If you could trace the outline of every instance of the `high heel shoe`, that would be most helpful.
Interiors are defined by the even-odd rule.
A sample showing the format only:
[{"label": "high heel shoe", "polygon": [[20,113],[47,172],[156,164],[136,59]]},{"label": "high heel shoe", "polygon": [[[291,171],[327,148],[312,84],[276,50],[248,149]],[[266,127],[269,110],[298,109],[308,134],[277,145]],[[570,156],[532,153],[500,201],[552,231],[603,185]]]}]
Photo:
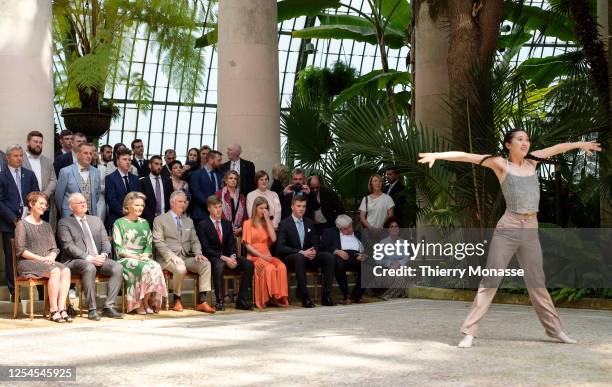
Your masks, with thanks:
[{"label": "high heel shoe", "polygon": [[72,323],[73,321],[73,320],[68,314],[66,310],[61,310],[63,311],[60,311],[61,316],[64,321],[68,323]]},{"label": "high heel shoe", "polygon": [[50,318],[49,316],[50,321],[52,321],[56,323],[64,323],[65,321],[62,317],[60,312],[58,311],[54,311],[56,312],[50,312]]}]

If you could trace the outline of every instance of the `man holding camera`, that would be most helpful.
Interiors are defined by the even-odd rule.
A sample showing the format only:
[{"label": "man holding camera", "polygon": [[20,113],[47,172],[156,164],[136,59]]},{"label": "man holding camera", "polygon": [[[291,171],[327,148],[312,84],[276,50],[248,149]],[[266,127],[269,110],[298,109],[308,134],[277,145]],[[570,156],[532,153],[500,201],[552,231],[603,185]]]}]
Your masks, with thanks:
[{"label": "man holding camera", "polygon": [[295,168],[292,173],[292,184],[287,185],[283,191],[280,199],[282,208],[281,219],[284,219],[290,216],[292,211],[291,209],[292,201],[295,196],[302,196],[306,198],[307,205],[304,217],[305,217],[313,221],[315,212],[321,207],[317,199],[316,194],[312,193],[310,188],[306,183],[306,178],[305,171],[300,168]]}]

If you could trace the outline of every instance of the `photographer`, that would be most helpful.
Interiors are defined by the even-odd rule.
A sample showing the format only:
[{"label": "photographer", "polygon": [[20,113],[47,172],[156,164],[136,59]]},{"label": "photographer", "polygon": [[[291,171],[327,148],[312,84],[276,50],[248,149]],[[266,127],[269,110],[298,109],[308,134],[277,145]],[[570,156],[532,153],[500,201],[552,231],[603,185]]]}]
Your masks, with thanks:
[{"label": "photographer", "polygon": [[320,205],[315,194],[312,193],[310,188],[306,183],[306,178],[305,171],[300,168],[295,168],[292,173],[292,183],[286,186],[282,193],[281,201],[282,211],[281,218],[284,219],[291,215],[291,207],[293,196],[305,196],[307,203],[306,212],[304,216],[314,221],[314,212],[320,208]]}]

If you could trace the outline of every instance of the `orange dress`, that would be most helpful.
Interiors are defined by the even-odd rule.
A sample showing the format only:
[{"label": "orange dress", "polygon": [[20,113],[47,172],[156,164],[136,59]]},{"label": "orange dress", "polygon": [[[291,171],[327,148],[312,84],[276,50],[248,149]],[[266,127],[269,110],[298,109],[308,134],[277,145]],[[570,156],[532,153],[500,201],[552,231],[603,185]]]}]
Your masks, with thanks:
[{"label": "orange dress", "polygon": [[[286,266],[280,259],[273,257],[271,261],[268,261],[256,256],[247,253],[247,257],[254,265],[254,279],[255,303],[258,308],[265,308],[268,300],[272,299],[277,301],[284,305],[288,305],[288,283]],[[269,248],[270,243],[270,239],[266,229],[260,226],[254,227],[250,219],[243,223],[243,243],[249,244],[255,249],[260,252],[267,255],[271,255]]]}]

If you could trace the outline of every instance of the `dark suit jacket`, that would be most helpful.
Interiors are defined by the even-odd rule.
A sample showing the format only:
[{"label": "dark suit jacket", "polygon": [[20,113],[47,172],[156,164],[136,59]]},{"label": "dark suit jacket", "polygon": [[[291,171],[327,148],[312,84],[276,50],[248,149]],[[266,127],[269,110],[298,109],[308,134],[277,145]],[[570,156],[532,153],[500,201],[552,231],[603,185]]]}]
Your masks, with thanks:
[{"label": "dark suit jacket", "polygon": [[325,187],[320,187],[320,205],[323,215],[327,220],[329,225],[334,225],[336,220],[337,216],[345,213],[344,208],[339,198],[334,191],[330,189]]},{"label": "dark suit jacket", "polygon": [[54,167],[56,175],[59,176],[59,173],[62,168],[72,165],[75,162],[73,158],[72,152],[68,152],[68,153],[63,154],[55,158],[54,163]]},{"label": "dark suit jacket", "polygon": [[[308,195],[306,211],[304,217],[310,219],[310,220],[314,219],[314,212],[320,208],[320,204],[317,200],[316,195],[312,191]],[[291,207],[293,196],[293,192],[288,193],[280,196],[281,206],[282,208],[281,219],[284,219],[290,216],[292,212]]]},{"label": "dark suit jacket", "polygon": [[106,202],[108,206],[108,212],[106,218],[106,223],[109,228],[113,226],[115,220],[123,216],[123,201],[128,192],[135,192],[133,191],[141,192],[140,181],[136,175],[128,173],[129,189],[127,192],[126,190],[124,182],[118,169],[106,177],[105,182],[105,190]]},{"label": "dark suit jacket", "polygon": [[[207,210],[207,201],[209,196],[215,195],[216,191],[214,181],[212,181],[208,172],[205,168],[201,168],[191,174],[189,189],[190,190],[192,207],[192,219],[199,220],[209,216]],[[221,187],[222,181],[222,173],[219,171],[215,171],[214,173],[219,183],[219,187]]]},{"label": "dark suit jacket", "polygon": [[[57,233],[62,247],[61,261],[66,262],[75,259],[86,259],[88,255],[85,239],[85,234],[76,218],[72,214],[68,217],[64,217],[59,221]],[[112,256],[111,247],[106,231],[101,219],[96,216],[86,215],[86,221],[92,234],[93,239],[99,254],[107,254],[108,258]]]},{"label": "dark suit jacket", "polygon": [[305,217],[303,218],[305,235],[304,238],[304,243],[302,247],[300,247],[300,241],[298,231],[292,216],[290,216],[280,221],[277,232],[277,252],[281,258],[285,258],[286,256],[297,253],[301,250],[306,250],[311,247],[318,248],[318,238],[313,221]]},{"label": "dark suit jacket", "polygon": [[[255,172],[255,166],[253,162],[244,159],[240,159],[240,192],[246,197],[248,193],[256,189],[256,184],[254,180]],[[231,161],[228,161],[222,165],[220,169],[224,173],[230,170],[231,165]]]},{"label": "dark suit jacket", "polygon": [[[402,223],[403,219],[403,209],[406,199],[405,187],[401,181],[401,177],[395,185],[388,194],[390,195],[393,200],[395,204],[394,209],[394,216],[398,218]],[[388,189],[389,189],[389,185],[385,185],[382,192],[387,193]],[[405,227],[402,224],[401,227]]]},{"label": "dark suit jacket", "polygon": [[[342,250],[341,239],[341,232],[338,228],[334,227],[332,228],[328,228],[323,231],[323,234],[321,239],[320,248],[321,251],[325,251],[333,254],[335,250]],[[354,235],[360,240],[360,234],[356,231],[354,231]]]},{"label": "dark suit jacket", "polygon": [[236,254],[236,238],[234,237],[233,230],[231,223],[224,219],[221,220],[222,238],[222,244],[218,237],[215,227],[209,215],[199,222],[197,226],[196,231],[202,247],[202,254],[209,258],[214,257],[218,258],[222,255],[230,257],[231,255]]},{"label": "dark suit jacket", "polygon": [[148,165],[149,161],[148,159],[144,159],[142,169],[139,165],[136,159],[134,158],[133,157],[131,164],[137,169],[139,178],[140,177],[145,177],[149,176],[150,170]]},{"label": "dark suit jacket", "polygon": [[169,170],[167,165],[164,165],[162,168],[161,176],[165,178],[171,178],[171,175],[170,170]]},{"label": "dark suit jacket", "polygon": [[[150,177],[148,176],[140,178],[141,192],[146,195],[145,206],[142,217],[147,220],[152,228],[154,218],[155,218],[156,201],[155,194],[155,188],[152,183]],[[164,208],[167,212],[170,208],[169,200],[170,196],[173,191],[173,186],[170,179],[161,177],[160,183],[163,188],[163,195],[162,199],[164,202]]]},{"label": "dark suit jacket", "polygon": [[20,216],[19,212],[21,203],[27,207],[27,196],[30,192],[39,191],[38,183],[35,174],[31,171],[22,167],[20,168],[21,174],[21,182],[22,200],[20,200],[18,188],[8,167],[5,167],[0,173],[0,232],[12,232],[15,228],[14,220]]}]

